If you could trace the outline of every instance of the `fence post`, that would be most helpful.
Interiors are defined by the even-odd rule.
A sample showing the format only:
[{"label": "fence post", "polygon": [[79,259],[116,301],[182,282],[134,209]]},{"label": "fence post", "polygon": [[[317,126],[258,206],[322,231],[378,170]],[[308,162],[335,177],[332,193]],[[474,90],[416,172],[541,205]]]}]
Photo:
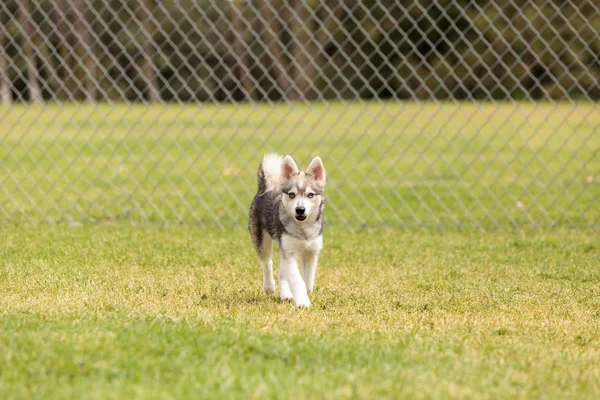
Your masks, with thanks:
[{"label": "fence post", "polygon": [[12,105],[12,92],[8,74],[8,55],[6,51],[6,42],[8,18],[4,7],[0,7],[0,95],[2,103],[7,106]]},{"label": "fence post", "polygon": [[255,90],[249,65],[249,57],[244,37],[245,26],[243,12],[245,11],[243,6],[246,0],[230,0],[231,6],[231,14],[233,38],[234,43],[236,63],[238,67],[238,79],[243,88],[245,96],[248,100],[255,100]]},{"label": "fence post", "polygon": [[96,64],[91,35],[91,28],[89,20],[90,6],[87,0],[75,0],[73,4],[74,11],[76,40],[75,51],[76,57],[75,64],[77,73],[75,74],[78,81],[78,85],[77,92],[83,92],[83,96],[87,101],[91,102],[95,101],[97,97],[96,76]]},{"label": "fence post", "polygon": [[142,67],[148,93],[148,101],[152,103],[156,102],[160,100],[160,94],[157,85],[157,70],[155,62],[155,56],[156,52],[155,43],[155,38],[156,26],[154,18],[154,12],[156,5],[156,0],[142,0],[140,7],[142,11],[141,19],[142,18],[143,39],[144,43],[143,48],[144,65]]},{"label": "fence post", "polygon": [[265,38],[265,42],[269,47],[268,55],[272,61],[274,68],[274,72],[277,85],[281,93],[283,100],[287,100],[289,95],[290,82],[282,47],[281,44],[281,39],[279,35],[281,27],[279,20],[279,12],[273,7],[275,7],[270,0],[259,0],[259,5],[263,18]]},{"label": "fence post", "polygon": [[292,50],[294,66],[294,80],[296,87],[293,93],[292,100],[308,100],[313,99],[315,94],[311,86],[314,73],[314,69],[311,64],[310,49],[311,46],[308,31],[312,31],[311,16],[307,9],[308,5],[304,0],[291,0],[292,10],[291,32],[293,36],[292,43]]},{"label": "fence post", "polygon": [[53,4],[54,10],[54,22],[59,45],[58,53],[58,62],[55,70],[59,83],[57,90],[57,98],[60,100],[71,100],[73,95],[72,87],[73,83],[71,67],[72,56],[70,50],[69,38],[71,34],[70,26],[67,22],[71,11],[69,0],[58,0]]},{"label": "fence post", "polygon": [[33,45],[35,32],[31,18],[31,13],[30,8],[31,4],[31,0],[21,0],[19,3],[19,16],[21,32],[23,37],[23,52],[26,64],[27,74],[27,82],[30,99],[33,103],[40,103],[43,101],[39,77],[39,72],[37,68],[35,51]]}]

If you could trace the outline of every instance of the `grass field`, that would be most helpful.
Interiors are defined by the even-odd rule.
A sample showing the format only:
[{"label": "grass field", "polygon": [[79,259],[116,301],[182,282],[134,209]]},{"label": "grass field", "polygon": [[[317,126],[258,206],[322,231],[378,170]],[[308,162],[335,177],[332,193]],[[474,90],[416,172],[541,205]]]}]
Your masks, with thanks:
[{"label": "grass field", "polygon": [[247,206],[256,186],[255,175],[262,153],[273,150],[292,154],[303,168],[314,154],[323,157],[328,174],[328,219],[332,224],[449,227],[489,227],[594,225],[600,218],[600,156],[600,108],[594,103],[513,103],[375,103],[268,105],[76,105],[16,106],[0,110],[0,213],[7,220],[79,222],[111,220],[158,221],[190,221],[230,227],[246,222]]},{"label": "grass field", "polygon": [[121,223],[72,227],[44,225],[3,226],[0,231],[0,398],[168,398],[548,398],[599,398],[600,392],[600,237],[598,232],[558,231],[546,234],[486,233],[401,233],[391,230],[352,234],[341,228],[328,229],[311,309],[298,311],[293,305],[261,293],[261,272],[245,231],[215,232],[189,225],[163,229],[155,226],[133,227]]},{"label": "grass field", "polygon": [[[598,231],[600,188],[600,114],[597,104],[512,104],[396,103],[289,105],[74,105],[16,106],[0,109],[0,279],[0,398],[142,398],[370,398],[600,398],[600,235]],[[246,232],[247,212],[256,184],[254,175],[263,152],[273,150],[293,154],[302,167],[316,154],[322,156],[328,173],[325,247],[310,310],[299,310],[261,292],[261,271]],[[555,226],[552,230],[529,228]]]}]

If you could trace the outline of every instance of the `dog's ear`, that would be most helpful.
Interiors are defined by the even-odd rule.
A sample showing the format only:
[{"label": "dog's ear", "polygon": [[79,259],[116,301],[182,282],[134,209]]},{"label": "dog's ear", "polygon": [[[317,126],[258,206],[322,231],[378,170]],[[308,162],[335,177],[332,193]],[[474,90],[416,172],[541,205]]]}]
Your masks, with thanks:
[{"label": "dog's ear", "polygon": [[298,173],[299,171],[297,165],[291,156],[287,155],[282,162],[281,169],[281,178],[284,180],[288,180],[293,175]]},{"label": "dog's ear", "polygon": [[322,161],[320,157],[315,157],[310,163],[308,167],[306,172],[314,177],[314,179],[323,184],[325,184],[326,178],[326,174],[324,166]]}]

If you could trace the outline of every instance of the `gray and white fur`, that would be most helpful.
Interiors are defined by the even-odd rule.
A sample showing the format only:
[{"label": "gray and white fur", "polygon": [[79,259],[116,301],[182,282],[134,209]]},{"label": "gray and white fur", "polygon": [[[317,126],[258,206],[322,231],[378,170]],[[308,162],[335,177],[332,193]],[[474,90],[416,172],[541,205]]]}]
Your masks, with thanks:
[{"label": "gray and white fur", "polygon": [[[249,230],[263,268],[263,287],[266,293],[273,293],[275,288],[272,259],[272,241],[278,241],[280,253],[279,287],[281,300],[294,300],[297,307],[310,307],[309,293],[313,291],[319,253],[323,247],[324,191],[326,180],[325,168],[320,157],[315,157],[305,171],[300,171],[292,157],[288,156],[284,157],[276,154],[268,154],[263,157],[258,173],[258,191],[252,202],[250,210]],[[302,263],[302,274],[299,270],[299,263]]]}]

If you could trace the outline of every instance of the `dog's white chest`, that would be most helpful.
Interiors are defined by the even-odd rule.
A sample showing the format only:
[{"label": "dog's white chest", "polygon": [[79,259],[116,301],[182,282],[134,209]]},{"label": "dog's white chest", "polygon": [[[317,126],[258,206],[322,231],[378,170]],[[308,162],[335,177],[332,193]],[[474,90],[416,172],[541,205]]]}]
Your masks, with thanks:
[{"label": "dog's white chest", "polygon": [[307,240],[298,238],[288,235],[284,235],[282,238],[282,246],[286,251],[290,251],[297,254],[301,254],[306,252],[317,253],[322,249],[323,245],[323,240],[322,235],[320,235],[311,240]]}]

